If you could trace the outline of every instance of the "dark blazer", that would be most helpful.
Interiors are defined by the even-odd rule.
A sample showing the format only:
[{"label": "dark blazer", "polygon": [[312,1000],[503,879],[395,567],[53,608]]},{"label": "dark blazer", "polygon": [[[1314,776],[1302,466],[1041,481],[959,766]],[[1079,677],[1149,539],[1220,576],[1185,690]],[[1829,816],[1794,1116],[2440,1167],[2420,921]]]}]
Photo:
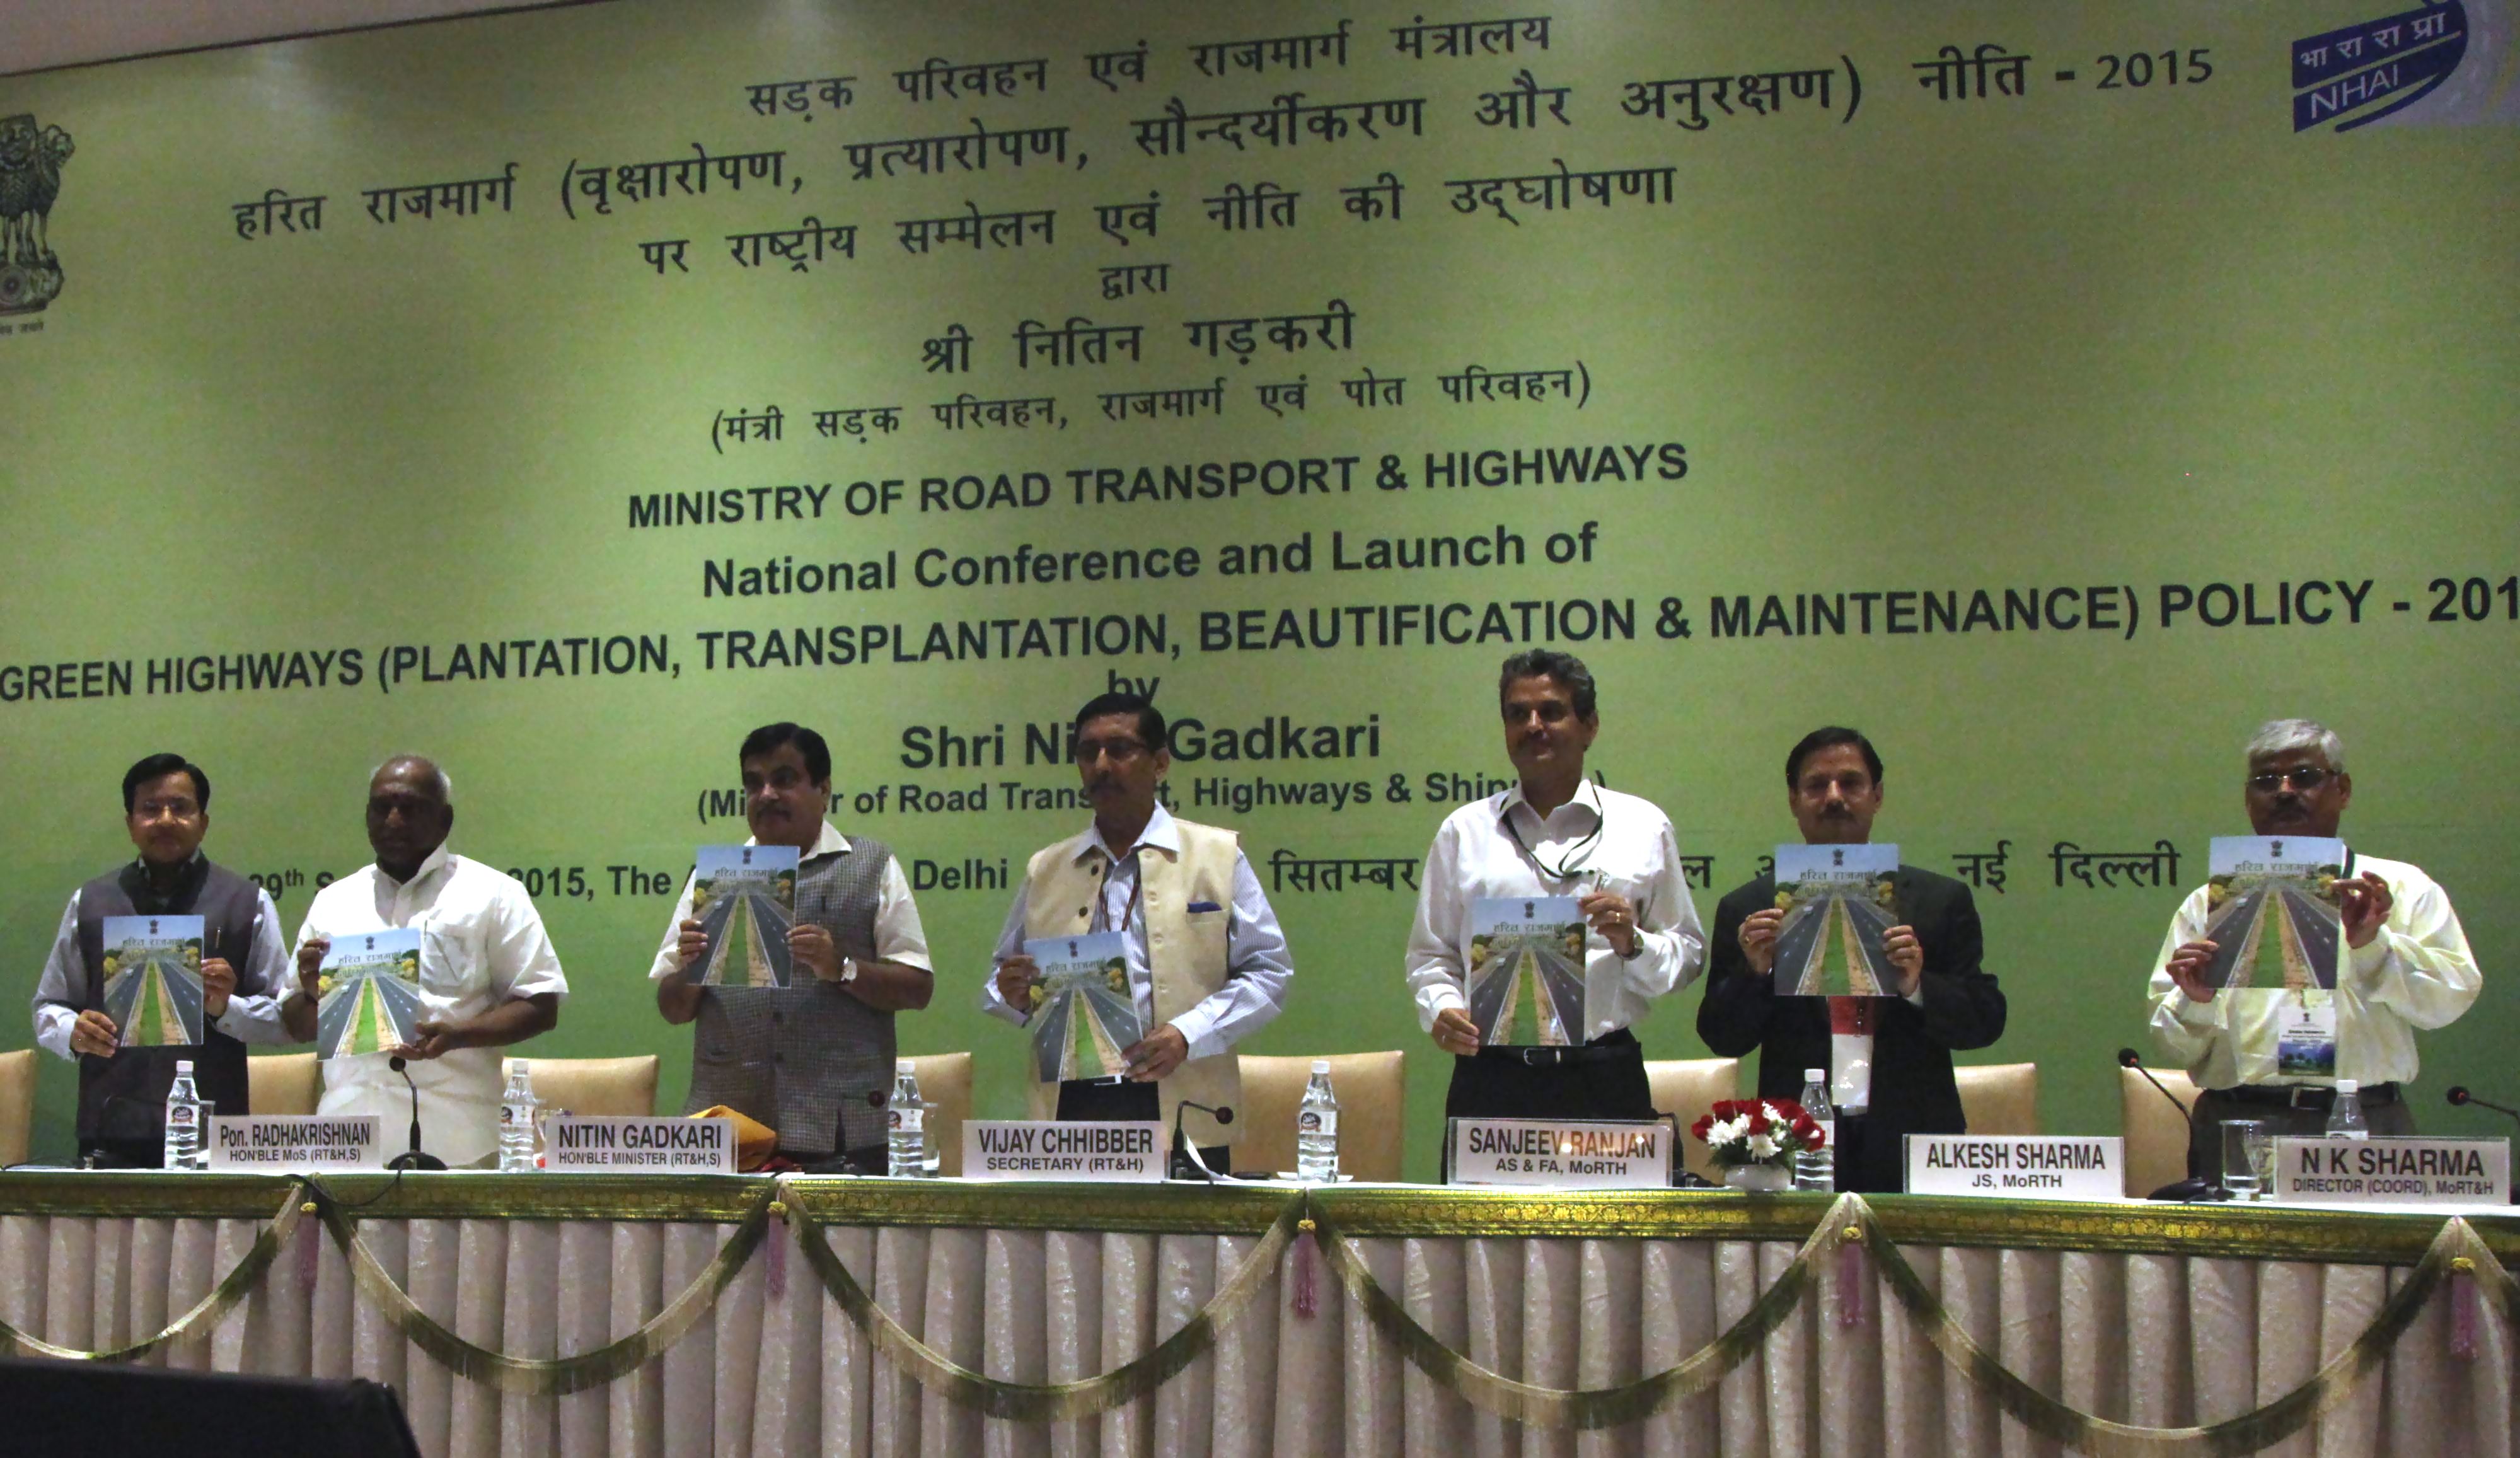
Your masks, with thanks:
[{"label": "dark blazer", "polygon": [[[1903,865],[1893,883],[1900,921],[1913,929],[1923,954],[1919,1007],[1899,998],[1883,999],[1874,1036],[1869,1115],[1859,1167],[1840,1171],[1842,1189],[1896,1192],[1903,1187],[1903,1134],[1966,1132],[1950,1053],[1992,1045],[2003,1031],[2007,1005],[1996,979],[1981,969],[1983,930],[1964,883]],[[1697,1017],[1698,1034],[1716,1054],[1737,1058],[1759,1052],[1758,1093],[1762,1098],[1799,1099],[1804,1070],[1830,1066],[1830,1025],[1824,999],[1775,996],[1772,976],[1752,976],[1738,942],[1738,930],[1749,915],[1774,904],[1774,877],[1763,876],[1722,897],[1711,934],[1710,969]]]}]

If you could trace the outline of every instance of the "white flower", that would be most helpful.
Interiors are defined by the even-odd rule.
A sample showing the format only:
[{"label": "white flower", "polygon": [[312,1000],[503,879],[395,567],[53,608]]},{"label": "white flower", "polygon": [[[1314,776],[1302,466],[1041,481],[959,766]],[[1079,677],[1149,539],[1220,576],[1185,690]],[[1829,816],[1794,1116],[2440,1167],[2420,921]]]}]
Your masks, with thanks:
[{"label": "white flower", "polygon": [[1749,1151],[1753,1158],[1762,1161],[1772,1158],[1778,1153],[1779,1147],[1777,1139],[1766,1133],[1750,1135],[1747,1142]]},{"label": "white flower", "polygon": [[1748,1119],[1744,1116],[1736,1116],[1729,1119],[1719,1120],[1711,1124],[1705,1141],[1710,1149],[1719,1149],[1743,1138],[1748,1133]]}]

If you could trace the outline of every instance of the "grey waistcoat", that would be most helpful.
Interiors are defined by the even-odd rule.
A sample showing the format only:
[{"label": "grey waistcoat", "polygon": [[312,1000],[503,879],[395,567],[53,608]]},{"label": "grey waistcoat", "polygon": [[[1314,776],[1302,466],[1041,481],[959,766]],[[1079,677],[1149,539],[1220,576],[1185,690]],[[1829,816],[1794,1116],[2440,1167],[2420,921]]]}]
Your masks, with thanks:
[{"label": "grey waistcoat", "polygon": [[[251,968],[260,893],[253,883],[202,859],[188,867],[172,896],[156,895],[136,862],[86,884],[79,889],[76,939],[86,976],[76,990],[79,1009],[103,1009],[103,922],[106,917],[139,914],[200,915],[204,918],[205,955],[227,960],[238,972],[237,995],[267,994]],[[193,1061],[197,1091],[222,1115],[248,1113],[246,1045],[213,1026],[205,1026],[203,1046],[125,1048],[109,1059],[80,1056],[77,1132],[81,1138],[154,1139],[161,1135],[163,1105],[179,1059]]]},{"label": "grey waistcoat", "polygon": [[[708,987],[701,1000],[696,1025],[693,1076],[685,1114],[723,1103],[776,1129],[783,1152],[809,1157],[881,1145],[885,1138],[884,1103],[894,1073],[894,1014],[874,1009],[838,986],[815,978],[798,963],[795,985],[786,988]],[[850,851],[800,862],[795,893],[796,921],[826,927],[842,956],[876,960],[876,918],[891,850],[872,838],[849,836]]]}]

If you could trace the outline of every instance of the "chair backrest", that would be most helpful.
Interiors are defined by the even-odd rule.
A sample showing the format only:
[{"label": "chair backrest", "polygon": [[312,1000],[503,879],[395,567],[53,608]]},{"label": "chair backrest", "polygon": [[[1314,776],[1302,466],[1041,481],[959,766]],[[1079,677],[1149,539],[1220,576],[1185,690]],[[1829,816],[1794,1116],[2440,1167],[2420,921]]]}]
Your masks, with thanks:
[{"label": "chair backrest", "polygon": [[1969,1134],[2033,1135],[2041,1133],[2037,1097],[2037,1066],[2034,1062],[2013,1064],[1957,1067],[1954,1072]]},{"label": "chair backrest", "polygon": [[576,1116],[646,1116],[654,1114],[660,1057],[652,1054],[619,1058],[550,1059],[525,1056],[536,1102],[546,1111],[564,1110]]},{"label": "chair backrest", "polygon": [[1716,1102],[1738,1098],[1740,1060],[1729,1058],[1693,1060],[1648,1061],[1645,1065],[1654,1108],[1659,1112],[1677,1116],[1683,1130],[1682,1159],[1687,1169],[1712,1181],[1721,1177],[1704,1145],[1685,1131]]},{"label": "chair backrest", "polygon": [[968,1051],[911,1057],[922,1099],[928,1107],[927,1126],[939,1156],[938,1174],[958,1178],[962,1173],[963,1127],[972,1114],[972,1056]]},{"label": "chair backrest", "polygon": [[[1332,1087],[1339,1106],[1339,1170],[1357,1180],[1389,1182],[1401,1179],[1405,1126],[1405,1058],[1400,1049],[1357,1054],[1328,1055]],[[1310,1078],[1313,1057],[1238,1055],[1242,1106],[1233,1126],[1236,1167],[1252,1171],[1290,1172],[1296,1168],[1295,1122]]]},{"label": "chair backrest", "polygon": [[0,1164],[22,1163],[27,1159],[30,1143],[36,1069],[36,1050],[26,1049],[0,1054]]},{"label": "chair backrest", "polygon": [[[2188,1123],[2136,1069],[2120,1069],[2122,1130],[2125,1142],[2125,1193],[2131,1198],[2140,1198],[2157,1189],[2187,1177]],[[2182,1107],[2192,1110],[2199,1090],[2184,1071],[2159,1069],[2153,1074]]]},{"label": "chair backrest", "polygon": [[314,1052],[259,1055],[248,1059],[249,1111],[223,1111],[219,1113],[248,1112],[257,1115],[310,1115],[316,1113],[319,1105],[318,1059]]}]

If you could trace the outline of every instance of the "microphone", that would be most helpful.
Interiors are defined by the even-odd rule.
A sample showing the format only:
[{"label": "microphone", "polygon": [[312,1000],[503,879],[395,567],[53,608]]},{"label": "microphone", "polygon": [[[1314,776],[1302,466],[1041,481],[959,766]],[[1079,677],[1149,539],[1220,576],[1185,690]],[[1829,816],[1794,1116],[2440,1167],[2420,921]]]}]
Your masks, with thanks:
[{"label": "microphone", "polygon": [[2464,1085],[2452,1086],[2447,1092],[2447,1102],[2453,1106],[2474,1106],[2501,1114],[2516,1120],[2520,1120],[2520,1111],[2474,1096]]},{"label": "microphone", "polygon": [[1194,1147],[1188,1142],[1182,1116],[1187,1111],[1194,1110],[1208,1114],[1221,1125],[1231,1125],[1235,1116],[1232,1107],[1212,1107],[1184,1100],[1177,1104],[1172,1139],[1169,1178],[1180,1179],[1201,1178],[1212,1183],[1219,1178],[1217,1172],[1207,1167]]},{"label": "microphone", "polygon": [[[2200,1202],[2228,1200],[2230,1194],[2221,1187],[2219,1180],[2202,1176],[2190,1176],[2152,1191],[2146,1199],[2160,1201]],[[2143,1067],[2139,1056],[2133,1047],[2122,1047],[2117,1054],[2121,1068],[2135,1070],[2180,1113],[2190,1133],[2190,1148],[2194,1142],[2194,1120],[2189,1107],[2182,1103]]]},{"label": "microphone", "polygon": [[397,1171],[412,1170],[444,1170],[448,1167],[442,1160],[424,1152],[422,1148],[420,1106],[416,1085],[408,1072],[406,1060],[399,1055],[389,1058],[389,1068],[402,1076],[411,1092],[412,1116],[409,1128],[409,1149],[389,1161],[386,1167]]},{"label": "microphone", "polygon": [[[2447,1102],[2457,1107],[2474,1106],[2501,1114],[2520,1124],[2520,1110],[2476,1097],[2464,1085],[2454,1085],[2447,1091]],[[2512,1197],[2512,1204],[2520,1205],[2520,1185],[2515,1185]]]}]

